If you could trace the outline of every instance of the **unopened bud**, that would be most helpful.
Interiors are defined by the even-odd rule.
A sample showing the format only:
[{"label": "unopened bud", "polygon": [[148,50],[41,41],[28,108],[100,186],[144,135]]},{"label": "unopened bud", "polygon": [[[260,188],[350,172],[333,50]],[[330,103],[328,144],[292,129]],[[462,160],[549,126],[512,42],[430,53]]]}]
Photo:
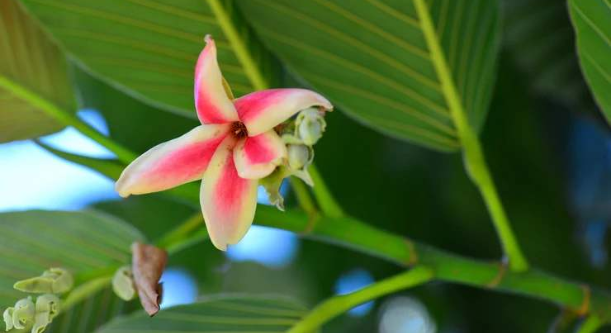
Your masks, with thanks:
[{"label": "unopened bud", "polygon": [[50,321],[58,315],[60,310],[60,299],[56,296],[52,294],[45,294],[38,297],[36,301],[36,313],[38,314],[43,313],[47,313]]},{"label": "unopened bud", "polygon": [[309,146],[313,145],[321,138],[326,127],[326,123],[324,119],[323,114],[318,110],[314,108],[310,108],[302,111],[298,115],[295,123],[296,125],[296,134],[301,140],[305,144]]},{"label": "unopened bud", "polygon": [[112,284],[113,290],[118,297],[126,301],[130,301],[136,296],[136,292],[134,284],[132,269],[128,266],[123,266],[115,272],[112,280]]},{"label": "unopened bud", "polygon": [[304,145],[287,145],[288,156],[288,160],[289,166],[292,170],[300,170],[309,163],[310,159],[310,151],[308,147]]},{"label": "unopened bud", "polygon": [[29,326],[34,322],[35,312],[35,306],[30,297],[19,300],[17,303],[16,302],[12,315],[13,327],[16,329],[23,329]]},{"label": "unopened bud", "polygon": [[44,312],[40,313],[36,313],[33,327],[32,328],[31,333],[43,333],[48,325],[52,322],[52,318],[51,318],[49,313],[47,312]]}]

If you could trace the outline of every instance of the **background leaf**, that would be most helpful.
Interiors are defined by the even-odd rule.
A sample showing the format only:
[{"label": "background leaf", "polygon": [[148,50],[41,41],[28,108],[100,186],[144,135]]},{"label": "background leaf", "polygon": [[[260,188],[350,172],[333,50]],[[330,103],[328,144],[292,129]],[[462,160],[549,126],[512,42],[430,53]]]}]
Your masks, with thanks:
[{"label": "background leaf", "polygon": [[577,39],[577,45],[581,66],[584,73],[595,98],[608,120],[611,120],[611,38],[610,34],[611,30],[611,5],[609,0],[569,0],[570,11],[573,24],[575,27]]},{"label": "background leaf", "polygon": [[76,112],[73,94],[67,75],[65,58],[58,48],[24,11],[20,3],[14,0],[0,1],[0,52],[1,56],[0,67],[0,142],[25,139],[51,133],[64,127],[35,106],[30,101],[14,96],[14,89],[24,88],[70,112]]},{"label": "background leaf", "polygon": [[524,71],[530,80],[530,85],[536,92],[561,102],[570,108],[583,112],[591,111],[596,109],[584,78],[579,67],[572,27],[569,16],[567,2],[563,0],[504,0],[504,43],[518,67]]},{"label": "background leaf", "polygon": [[131,257],[130,246],[133,241],[143,239],[142,235],[133,227],[115,218],[100,213],[88,212],[29,211],[0,214],[0,272],[0,309],[10,305],[25,295],[13,289],[12,284],[18,280],[40,275],[48,267],[62,267],[67,269],[78,277],[82,274],[93,274],[98,271],[111,268],[109,275],[114,272],[113,268],[129,263]]},{"label": "background leaf", "polygon": [[[390,135],[442,150],[454,150],[459,145],[450,112],[428,49],[413,1],[385,0],[371,0],[354,2],[347,6],[342,1],[291,1],[239,0],[238,4],[261,38],[289,67],[315,89],[326,95],[344,111],[364,123]],[[469,1],[429,0],[428,4],[437,35],[449,66],[462,103],[472,125],[478,129],[484,120],[492,89],[498,41],[498,10],[496,1]]]},{"label": "background leaf", "polygon": [[[31,13],[35,15],[73,56],[89,71],[132,95],[188,117],[195,118],[193,99],[193,71],[197,57],[204,45],[203,37],[207,34],[213,35],[217,41],[219,62],[225,76],[237,96],[253,91],[251,83],[207,2],[200,0],[169,1],[165,0],[112,0],[106,1],[84,0],[23,0]],[[269,77],[273,77],[273,63],[268,54],[256,43],[250,43],[251,31],[242,25],[238,32]],[[226,11],[233,24],[239,24],[240,19],[235,11],[227,6]]]},{"label": "background leaf", "polygon": [[175,307],[160,311],[155,317],[151,318],[143,313],[115,320],[100,329],[97,333],[146,332],[150,330],[163,331],[198,332],[255,332],[259,333],[276,332],[284,332],[300,319],[306,312],[304,308],[293,301],[286,298],[267,296],[219,296],[188,305]]}]

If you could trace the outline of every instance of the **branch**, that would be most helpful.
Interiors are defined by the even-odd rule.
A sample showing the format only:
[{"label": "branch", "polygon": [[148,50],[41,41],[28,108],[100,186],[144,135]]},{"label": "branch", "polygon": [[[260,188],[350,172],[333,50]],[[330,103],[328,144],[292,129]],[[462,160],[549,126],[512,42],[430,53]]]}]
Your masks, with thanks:
[{"label": "branch", "polygon": [[288,333],[304,333],[313,332],[318,328],[328,321],[358,305],[389,294],[408,288],[423,284],[431,280],[433,276],[433,272],[429,269],[425,267],[415,267],[407,272],[391,277],[349,294],[332,297],[319,305],[288,331]]},{"label": "branch", "polygon": [[483,261],[457,255],[375,228],[356,219],[349,217],[334,218],[330,217],[320,217],[316,220],[310,220],[306,214],[295,211],[280,212],[270,207],[260,206],[257,210],[254,222],[260,225],[288,230],[309,238],[320,240],[361,252],[408,267],[418,264],[432,269],[436,280],[527,296],[553,302],[582,316],[593,312],[605,321],[611,321],[611,295],[605,291],[594,289],[588,285],[565,280],[536,269],[525,272],[508,271],[503,263],[492,261]]}]

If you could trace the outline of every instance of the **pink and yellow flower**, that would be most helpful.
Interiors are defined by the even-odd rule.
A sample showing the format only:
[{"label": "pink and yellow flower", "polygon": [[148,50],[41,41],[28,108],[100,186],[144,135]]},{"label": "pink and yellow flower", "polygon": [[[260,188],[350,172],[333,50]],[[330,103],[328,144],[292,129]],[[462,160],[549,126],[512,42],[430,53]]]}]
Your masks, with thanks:
[{"label": "pink and yellow flower", "polygon": [[166,190],[185,183],[202,179],[200,202],[211,241],[218,249],[225,250],[228,245],[237,243],[246,233],[253,221],[257,202],[257,189],[259,180],[271,174],[277,166],[286,163],[287,155],[286,146],[274,128],[301,110],[313,107],[331,111],[332,104],[319,94],[305,89],[272,89],[255,92],[233,100],[227,94],[217,60],[215,42],[211,37],[206,36],[206,46],[200,54],[195,70],[195,104],[200,125],[182,136],[156,146],[139,157],[125,169],[115,186],[121,196],[126,197],[132,194],[142,194]]}]

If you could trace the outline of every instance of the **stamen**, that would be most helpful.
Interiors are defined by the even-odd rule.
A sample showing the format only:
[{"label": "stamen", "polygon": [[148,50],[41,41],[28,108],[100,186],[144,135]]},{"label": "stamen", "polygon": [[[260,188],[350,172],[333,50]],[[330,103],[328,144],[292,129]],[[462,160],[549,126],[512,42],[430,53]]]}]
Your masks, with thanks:
[{"label": "stamen", "polygon": [[234,135],[238,139],[246,137],[248,134],[247,128],[246,127],[243,123],[238,121],[239,122],[236,122],[232,123],[232,127],[231,131]]}]

